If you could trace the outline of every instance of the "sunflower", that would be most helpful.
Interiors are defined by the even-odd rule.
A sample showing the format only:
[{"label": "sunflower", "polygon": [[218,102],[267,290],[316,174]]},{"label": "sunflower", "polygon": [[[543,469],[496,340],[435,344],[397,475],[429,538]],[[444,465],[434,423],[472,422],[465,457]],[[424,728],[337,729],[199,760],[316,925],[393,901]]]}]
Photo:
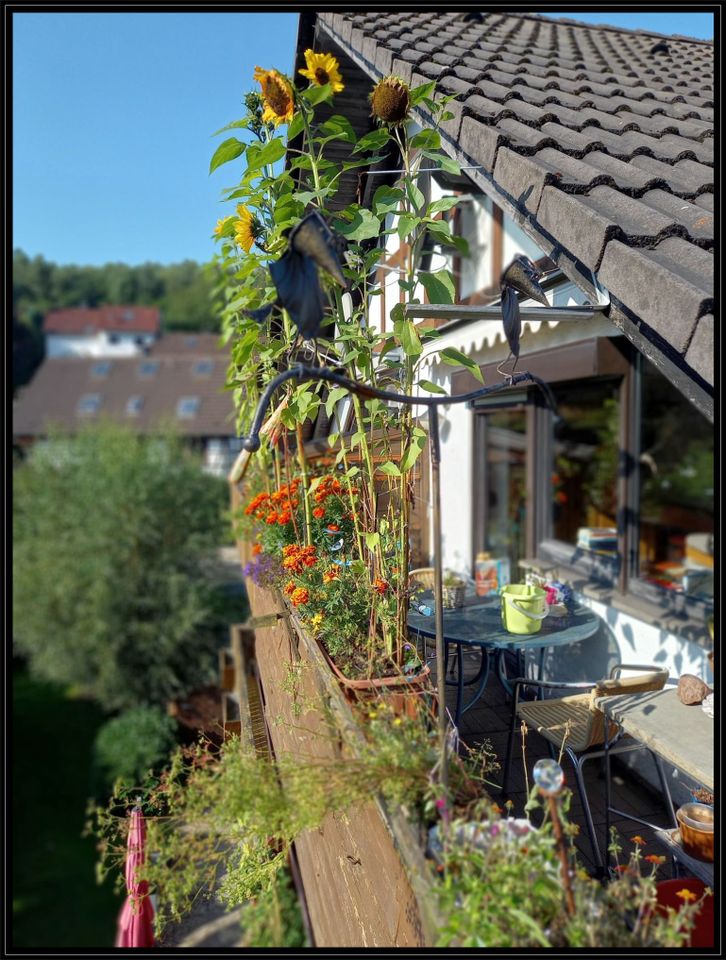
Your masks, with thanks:
[{"label": "sunflower", "polygon": [[262,116],[263,122],[272,122],[276,126],[282,123],[289,123],[292,119],[294,111],[294,96],[290,81],[276,70],[265,70],[256,66],[253,77],[261,84],[264,109]]},{"label": "sunflower", "polygon": [[246,253],[250,252],[252,246],[255,241],[256,223],[254,217],[247,207],[239,203],[237,207],[238,220],[235,225],[235,239],[237,243]]},{"label": "sunflower", "polygon": [[372,109],[371,114],[380,121],[394,126],[399,125],[408,118],[410,107],[410,95],[409,86],[399,77],[391,75],[381,80],[374,88],[369,97]]},{"label": "sunflower", "polygon": [[337,59],[329,53],[316,53],[311,49],[305,50],[306,69],[301,69],[297,71],[317,86],[323,86],[329,83],[333,92],[338,93],[344,89]]},{"label": "sunflower", "polygon": [[214,233],[217,238],[221,237],[226,228],[228,224],[234,217],[229,216],[217,220],[217,223],[214,229]]}]

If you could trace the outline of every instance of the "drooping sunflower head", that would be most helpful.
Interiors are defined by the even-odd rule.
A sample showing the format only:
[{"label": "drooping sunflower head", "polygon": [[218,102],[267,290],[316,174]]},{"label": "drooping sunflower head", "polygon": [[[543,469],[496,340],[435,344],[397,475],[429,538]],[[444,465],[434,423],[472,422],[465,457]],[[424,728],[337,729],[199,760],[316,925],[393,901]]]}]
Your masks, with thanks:
[{"label": "drooping sunflower head", "polygon": [[305,52],[306,69],[300,69],[299,73],[318,86],[323,86],[329,83],[334,93],[340,92],[344,89],[338,61],[331,53],[317,53],[308,48]]},{"label": "drooping sunflower head", "polygon": [[262,118],[263,122],[273,122],[276,126],[282,123],[288,123],[292,120],[294,112],[294,96],[292,87],[288,79],[274,69],[266,70],[256,66],[253,78],[261,84],[264,107]]},{"label": "drooping sunflower head", "polygon": [[410,92],[408,84],[399,77],[392,75],[380,80],[369,96],[373,116],[380,121],[395,126],[399,125],[407,119],[410,109]]},{"label": "drooping sunflower head", "polygon": [[254,216],[249,209],[242,204],[237,205],[237,219],[235,223],[235,239],[238,245],[247,253],[249,253],[253,244],[259,235],[259,226]]}]

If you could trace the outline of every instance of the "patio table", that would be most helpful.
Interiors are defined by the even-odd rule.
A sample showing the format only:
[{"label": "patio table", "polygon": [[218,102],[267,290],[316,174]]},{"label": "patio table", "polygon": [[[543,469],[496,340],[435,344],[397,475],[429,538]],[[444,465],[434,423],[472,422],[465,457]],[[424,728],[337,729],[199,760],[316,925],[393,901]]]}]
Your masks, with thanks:
[{"label": "patio table", "polygon": [[[508,651],[526,656],[529,651],[539,651],[539,675],[541,679],[545,651],[549,648],[578,643],[596,634],[600,622],[597,616],[584,605],[575,604],[564,617],[547,616],[537,634],[517,635],[506,631],[502,623],[501,598],[497,595],[488,597],[468,596],[463,607],[454,609],[444,609],[444,663],[448,665],[449,645],[454,645],[456,649],[457,679],[446,683],[457,686],[455,725],[459,726],[461,715],[477,703],[486,688],[490,671],[490,654],[497,653],[498,675],[506,690],[511,693],[504,667],[504,655]],[[435,618],[412,609],[408,613],[408,629],[427,638],[435,638]],[[466,648],[480,653],[479,667],[474,677],[465,681],[463,674],[463,653]],[[463,687],[477,684],[474,696],[463,706]],[[428,590],[423,594],[420,602],[425,603],[433,596]]]},{"label": "patio table", "polygon": [[[685,705],[679,699],[676,687],[668,687],[657,691],[598,698],[597,705],[619,728],[618,737],[622,734],[628,735],[648,749],[710,790],[714,789],[714,720],[703,711],[700,705]],[[632,816],[612,806],[611,799],[610,758],[609,748],[613,739],[605,738],[606,789],[606,837],[609,837],[610,813],[651,826],[648,822]],[[664,780],[663,787],[667,807],[673,827],[678,827],[667,783]]]}]

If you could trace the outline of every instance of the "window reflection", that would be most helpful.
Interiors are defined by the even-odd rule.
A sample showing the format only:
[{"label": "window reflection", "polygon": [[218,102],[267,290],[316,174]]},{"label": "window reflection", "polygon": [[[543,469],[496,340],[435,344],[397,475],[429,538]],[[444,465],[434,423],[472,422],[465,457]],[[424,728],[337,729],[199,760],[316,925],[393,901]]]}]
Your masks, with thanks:
[{"label": "window reflection", "polygon": [[713,600],[713,528],[714,498],[713,427],[653,365],[644,359],[642,378],[642,427],[640,465],[639,555],[641,576],[644,580],[661,588],[709,600]]},{"label": "window reflection", "polygon": [[525,412],[520,410],[504,410],[487,415],[486,479],[487,501],[485,540],[486,548],[493,558],[509,558],[510,570],[516,570],[517,563],[525,554],[526,470],[526,425]]},{"label": "window reflection", "polygon": [[552,491],[552,526],[555,539],[574,544],[581,549],[611,557],[617,556],[616,529],[619,410],[618,381],[599,380],[586,383],[582,382],[556,387],[554,391],[561,419],[554,431],[554,469],[551,477]]}]

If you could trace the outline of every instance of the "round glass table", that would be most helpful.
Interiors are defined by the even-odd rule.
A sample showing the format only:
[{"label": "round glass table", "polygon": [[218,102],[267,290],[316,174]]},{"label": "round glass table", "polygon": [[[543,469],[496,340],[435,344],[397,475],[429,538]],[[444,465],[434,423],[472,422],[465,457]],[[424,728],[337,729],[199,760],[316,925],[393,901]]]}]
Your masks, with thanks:
[{"label": "round glass table", "polygon": [[[600,624],[599,618],[588,608],[578,603],[571,605],[565,616],[547,616],[537,633],[525,635],[512,634],[505,629],[502,622],[501,599],[498,594],[483,598],[473,595],[467,597],[463,607],[443,610],[444,632],[444,662],[448,665],[450,645],[455,647],[456,680],[446,680],[447,684],[457,686],[455,725],[459,726],[461,715],[472,707],[481,697],[486,687],[490,671],[490,656],[496,653],[498,677],[510,695],[511,687],[506,677],[505,656],[507,651],[521,655],[522,666],[526,669],[526,656],[529,651],[539,651],[539,678],[541,679],[545,651],[549,648],[578,643],[594,635]],[[435,638],[435,618],[433,612],[428,615],[411,608],[408,614],[407,622],[410,633],[426,638]],[[480,662],[475,675],[465,681],[463,670],[463,654],[466,649],[480,652]],[[417,597],[417,604],[432,607],[434,598],[430,590]],[[477,684],[474,693],[464,707],[463,700],[463,687]]]}]

